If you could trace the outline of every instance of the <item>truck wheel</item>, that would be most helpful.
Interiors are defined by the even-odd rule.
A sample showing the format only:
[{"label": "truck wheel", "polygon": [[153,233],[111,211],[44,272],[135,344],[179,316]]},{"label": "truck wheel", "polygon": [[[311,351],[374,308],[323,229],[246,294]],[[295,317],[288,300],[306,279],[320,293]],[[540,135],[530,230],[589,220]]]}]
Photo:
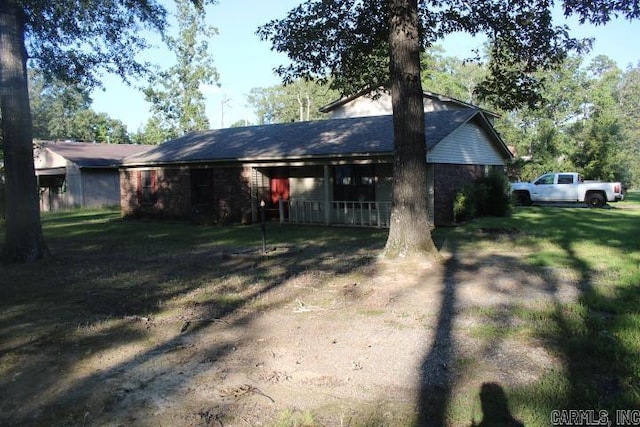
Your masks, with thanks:
[{"label": "truck wheel", "polygon": [[586,198],[586,202],[589,207],[595,208],[599,208],[603,207],[606,203],[606,201],[604,197],[601,193],[589,193]]},{"label": "truck wheel", "polygon": [[532,203],[529,192],[525,191],[518,191],[514,193],[514,200],[516,205],[523,206],[530,206]]}]

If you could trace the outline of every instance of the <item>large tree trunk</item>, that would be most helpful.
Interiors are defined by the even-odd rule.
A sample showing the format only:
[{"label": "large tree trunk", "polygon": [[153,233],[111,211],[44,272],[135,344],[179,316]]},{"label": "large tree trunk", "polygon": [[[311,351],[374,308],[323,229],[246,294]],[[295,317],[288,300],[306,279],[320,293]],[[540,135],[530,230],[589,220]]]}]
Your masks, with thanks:
[{"label": "large tree trunk", "polygon": [[0,9],[0,104],[2,116],[2,132],[4,152],[6,192],[6,222],[5,245],[2,253],[7,260],[20,262],[34,261],[43,257],[46,252],[40,221],[39,202],[33,159],[32,125],[28,94],[24,22],[22,12],[15,0],[4,0]]},{"label": "large tree trunk", "polygon": [[417,0],[388,0],[390,29],[389,34],[391,92],[393,109],[394,139],[393,202],[389,234],[384,253],[388,257],[423,255],[434,257],[438,254],[431,237],[427,203],[427,173],[423,94],[420,77],[420,45]]}]

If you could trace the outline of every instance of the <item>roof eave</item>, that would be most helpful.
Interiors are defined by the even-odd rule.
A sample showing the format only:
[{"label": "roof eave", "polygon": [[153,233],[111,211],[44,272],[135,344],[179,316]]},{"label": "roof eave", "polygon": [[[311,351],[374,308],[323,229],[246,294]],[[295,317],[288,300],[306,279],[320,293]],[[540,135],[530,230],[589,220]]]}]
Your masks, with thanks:
[{"label": "roof eave", "polygon": [[162,161],[148,161],[127,163],[120,165],[120,169],[176,165],[209,164],[239,163],[246,164],[277,163],[292,163],[317,162],[325,160],[332,161],[343,159],[381,158],[388,157],[393,155],[393,151],[382,151],[380,152],[368,152],[341,154],[331,154],[277,157],[239,157],[231,158],[209,159]]}]

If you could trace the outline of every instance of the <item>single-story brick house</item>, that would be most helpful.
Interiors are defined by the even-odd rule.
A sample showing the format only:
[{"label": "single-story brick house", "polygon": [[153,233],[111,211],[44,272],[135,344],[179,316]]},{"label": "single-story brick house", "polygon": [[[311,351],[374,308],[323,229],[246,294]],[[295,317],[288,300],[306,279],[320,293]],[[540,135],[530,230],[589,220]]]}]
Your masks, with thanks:
[{"label": "single-story brick house", "polygon": [[[121,171],[121,208],[124,217],[150,216],[174,218],[203,218],[210,222],[257,221],[263,201],[268,212],[284,222],[388,227],[392,195],[393,151],[393,130],[392,115],[381,115],[338,118],[326,120],[223,129],[192,133],[164,143],[148,151],[130,156],[123,160]],[[493,127],[491,114],[480,109],[457,105],[453,108],[432,109],[425,112],[425,124],[428,168],[429,212],[424,212],[436,226],[453,222],[453,200],[456,191],[494,168],[503,169],[512,154]],[[335,107],[343,108],[348,102]]]},{"label": "single-story brick house", "polygon": [[41,210],[48,211],[78,207],[88,207],[115,206],[120,205],[120,183],[119,166],[124,157],[148,150],[151,146],[146,146],[127,144],[107,144],[61,141],[36,141],[34,145],[34,163],[39,189]]}]

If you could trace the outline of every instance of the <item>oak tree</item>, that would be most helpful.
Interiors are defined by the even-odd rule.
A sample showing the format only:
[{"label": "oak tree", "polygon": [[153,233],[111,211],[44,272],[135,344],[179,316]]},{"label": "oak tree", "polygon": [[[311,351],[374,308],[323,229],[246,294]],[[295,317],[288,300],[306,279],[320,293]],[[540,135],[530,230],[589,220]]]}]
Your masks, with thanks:
[{"label": "oak tree", "polygon": [[[447,34],[460,31],[488,35],[490,48],[489,74],[477,88],[478,95],[490,100],[493,104],[508,109],[524,104],[538,106],[543,81],[536,77],[536,71],[550,68],[562,62],[568,51],[586,48],[585,44],[570,37],[567,26],[554,26],[552,18],[553,1],[543,0],[371,0],[308,0],[289,12],[286,17],[269,22],[258,29],[260,37],[271,42],[273,50],[289,55],[291,63],[276,70],[287,82],[299,77],[331,78],[334,87],[347,96],[368,88],[385,87],[391,91],[394,117],[394,181],[392,218],[385,253],[390,256],[404,256],[416,253],[436,253],[430,234],[426,210],[426,161],[422,89],[420,80],[420,52]],[[561,2],[565,15],[577,15],[582,22],[605,24],[613,17],[620,15],[630,19],[640,17],[640,5],[636,2],[622,2],[615,0],[566,0]]]}]

